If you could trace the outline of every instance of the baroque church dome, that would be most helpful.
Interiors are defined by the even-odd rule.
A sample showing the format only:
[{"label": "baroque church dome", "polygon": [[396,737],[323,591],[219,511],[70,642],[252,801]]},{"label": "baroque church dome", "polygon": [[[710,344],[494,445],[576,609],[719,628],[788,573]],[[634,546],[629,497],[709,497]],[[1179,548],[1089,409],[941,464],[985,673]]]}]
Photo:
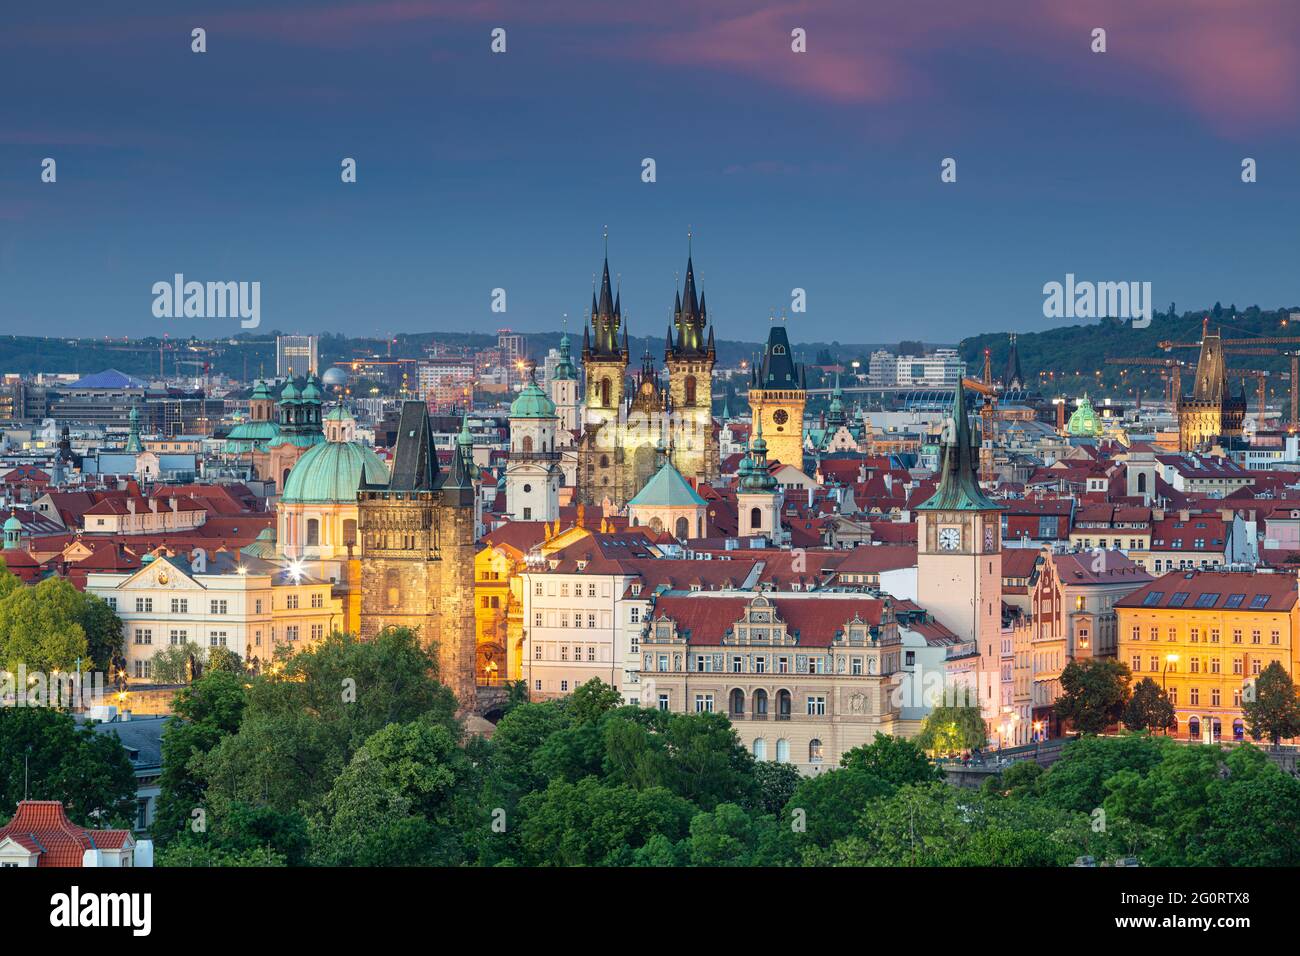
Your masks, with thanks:
[{"label": "baroque church dome", "polygon": [[284,504],[305,503],[355,503],[357,491],[363,479],[371,484],[384,485],[388,480],[387,464],[372,450],[359,442],[325,442],[310,449],[292,468],[281,499]]}]

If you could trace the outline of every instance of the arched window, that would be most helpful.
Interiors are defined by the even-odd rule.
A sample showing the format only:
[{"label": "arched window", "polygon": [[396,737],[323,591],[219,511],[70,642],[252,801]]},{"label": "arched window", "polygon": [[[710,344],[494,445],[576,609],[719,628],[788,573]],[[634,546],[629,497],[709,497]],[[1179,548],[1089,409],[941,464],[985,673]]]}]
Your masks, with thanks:
[{"label": "arched window", "polygon": [[752,507],[750,514],[750,522],[751,530],[759,530],[762,526],[762,516],[761,509],[757,507]]},{"label": "arched window", "polygon": [[768,708],[768,696],[766,691],[762,689],[754,690],[753,697],[753,708],[754,718],[764,720],[767,718]]},{"label": "arched window", "polygon": [[791,696],[788,690],[779,690],[777,697],[777,720],[789,720],[791,715]]},{"label": "arched window", "polygon": [[1145,493],[1147,489],[1146,473],[1139,473],[1137,477],[1136,489],[1138,493]]},{"label": "arched window", "polygon": [[533,440],[531,436],[523,436],[521,443],[521,450],[525,453],[531,453],[533,450]]},{"label": "arched window", "polygon": [[319,520],[315,518],[310,518],[307,522],[306,545],[310,547],[319,545]]},{"label": "arched window", "polygon": [[282,492],[287,485],[290,472],[290,468],[286,468],[283,473],[281,486],[279,487]]},{"label": "arched window", "polygon": [[675,524],[675,531],[676,537],[680,540],[686,540],[689,536],[689,523],[687,518],[683,516],[678,518]]},{"label": "arched window", "polygon": [[743,689],[737,688],[730,693],[730,714],[734,717],[743,717],[745,712],[745,695]]},{"label": "arched window", "polygon": [[611,383],[610,378],[606,377],[601,379],[599,390],[600,400],[601,407],[609,407],[610,403],[611,389]]},{"label": "arched window", "polygon": [[685,392],[685,404],[689,406],[695,405],[697,388],[695,375],[688,375],[685,380],[684,384]]},{"label": "arched window", "polygon": [[1217,742],[1221,739],[1222,733],[1222,724],[1220,719],[1216,717],[1212,719],[1213,736],[1213,740]]},{"label": "arched window", "polygon": [[809,762],[815,764],[819,764],[823,762],[823,746],[821,740],[813,738],[809,744]]},{"label": "arched window", "polygon": [[789,763],[789,742],[785,739],[779,739],[776,744],[776,762],[781,763]]},{"label": "arched window", "polygon": [[764,761],[767,759],[766,754],[766,743],[765,738],[755,738],[753,745],[753,755],[756,761]]},{"label": "arched window", "polygon": [[1194,740],[1199,739],[1200,735],[1200,722],[1198,717],[1190,717],[1188,724],[1188,738]]},{"label": "arched window", "polygon": [[1233,740],[1239,742],[1244,739],[1244,722],[1240,719],[1235,719],[1233,722]]}]

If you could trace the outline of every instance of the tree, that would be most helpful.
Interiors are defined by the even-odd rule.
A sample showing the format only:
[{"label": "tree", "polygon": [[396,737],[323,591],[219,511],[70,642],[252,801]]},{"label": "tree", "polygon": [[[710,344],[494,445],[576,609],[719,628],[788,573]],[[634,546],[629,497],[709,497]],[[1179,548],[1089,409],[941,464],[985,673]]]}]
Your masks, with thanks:
[{"label": "tree", "polygon": [[612,863],[631,864],[636,854],[656,833],[675,843],[686,835],[689,823],[697,811],[690,802],[659,787],[638,791],[626,786],[606,784],[591,776],[575,784],[559,781],[552,782],[544,791],[524,797],[519,806],[519,841],[522,864],[552,866],[591,866]]},{"label": "tree", "polygon": [[1071,721],[1076,729],[1084,733],[1100,733],[1120,719],[1129,696],[1128,683],[1131,675],[1127,665],[1114,659],[1104,658],[1093,658],[1080,661],[1072,661],[1063,669],[1060,680],[1063,693],[1054,706],[1059,719]]},{"label": "tree", "polygon": [[576,724],[594,724],[606,713],[621,706],[623,701],[621,692],[597,678],[593,678],[576,688],[567,701],[568,710]]},{"label": "tree", "polygon": [[986,724],[978,706],[956,706],[942,705],[934,708],[924,721],[914,743],[922,749],[940,755],[952,754],[984,746],[987,741]]},{"label": "tree", "polygon": [[463,861],[461,831],[470,825],[458,812],[458,799],[473,771],[450,728],[434,721],[418,720],[410,723],[390,725],[377,732],[358,750],[325,797],[311,827],[313,861],[321,865],[387,866],[408,865],[456,865]]},{"label": "tree", "polygon": [[1165,691],[1150,677],[1143,677],[1133,688],[1132,694],[1123,711],[1123,722],[1127,728],[1134,731],[1155,730],[1164,731],[1177,725],[1174,708]]},{"label": "tree", "polygon": [[841,756],[841,767],[864,771],[895,787],[938,780],[938,769],[932,764],[916,742],[878,732],[873,742],[853,748]]},{"label": "tree", "polygon": [[168,722],[162,737],[163,768],[160,777],[160,790],[152,833],[158,845],[165,845],[183,832],[190,834],[195,810],[204,808],[206,800],[206,783],[200,772],[199,763],[223,738],[238,731],[246,705],[247,693],[240,676],[221,671],[208,673],[176,695],[172,708],[178,719]]},{"label": "tree", "polygon": [[803,827],[796,837],[797,844],[828,848],[836,841],[850,836],[858,826],[862,815],[873,801],[890,795],[898,789],[869,771],[853,768],[833,770],[803,779],[787,803],[783,817],[786,824],[796,821]]},{"label": "tree", "polygon": [[71,715],[46,707],[0,707],[0,807],[9,814],[25,796],[39,800],[61,800],[71,820],[84,826],[131,826],[134,822],[136,782],[131,762],[116,736],[92,731],[89,727],[77,725]]},{"label": "tree", "polygon": [[1129,735],[1115,738],[1083,737],[1068,742],[1063,749],[1061,757],[1037,782],[1037,794],[1049,805],[1088,814],[1101,806],[1108,793],[1105,783],[1122,770],[1132,770],[1143,776],[1161,762],[1168,749],[1178,745],[1169,738],[1140,735]]},{"label": "tree", "polygon": [[192,643],[168,645],[157,651],[152,658],[152,677],[159,684],[182,684],[188,682],[190,675],[189,663],[192,656],[195,661],[202,663],[205,659],[205,648],[196,643]]},{"label": "tree", "polygon": [[789,802],[804,779],[796,767],[792,764],[766,761],[755,761],[754,773],[758,794],[758,809],[765,813],[779,814]]},{"label": "tree", "polygon": [[1244,697],[1242,707],[1248,731],[1254,739],[1267,738],[1276,748],[1282,739],[1300,735],[1300,704],[1297,700],[1296,690],[1291,677],[1278,661],[1273,661],[1259,674],[1254,683],[1253,694],[1248,692]]},{"label": "tree", "polygon": [[65,601],[48,599],[62,597],[55,586],[46,586],[57,579],[49,579],[34,587],[19,587],[0,600],[0,663],[15,673],[22,665],[28,672],[41,671],[48,673],[75,668],[77,659],[88,659],[88,645],[85,630],[75,613],[70,613]]}]

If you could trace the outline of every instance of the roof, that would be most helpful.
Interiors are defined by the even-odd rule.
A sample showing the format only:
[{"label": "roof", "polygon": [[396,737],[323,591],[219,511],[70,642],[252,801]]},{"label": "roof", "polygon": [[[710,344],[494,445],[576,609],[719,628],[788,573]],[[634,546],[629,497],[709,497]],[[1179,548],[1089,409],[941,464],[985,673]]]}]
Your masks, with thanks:
[{"label": "roof", "polygon": [[670,462],[666,462],[659,470],[629,502],[629,507],[678,506],[705,506],[705,500],[685,480]]},{"label": "roof", "polygon": [[71,388],[110,389],[143,389],[147,387],[147,382],[113,369],[109,369],[82,377],[72,384]]},{"label": "roof", "polygon": [[286,482],[281,501],[285,503],[355,503],[357,492],[363,481],[371,485],[383,485],[388,479],[387,466],[372,449],[359,442],[329,442],[312,447],[293,467]]},{"label": "roof", "polygon": [[718,646],[742,617],[749,604],[760,597],[774,605],[777,619],[787,625],[788,632],[797,639],[797,647],[830,647],[837,632],[854,619],[870,625],[881,624],[885,599],[876,597],[819,593],[780,595],[768,594],[720,595],[704,591],[686,593],[671,592],[660,597],[654,605],[653,620],[672,619],[691,645]]},{"label": "roof", "polygon": [[850,574],[878,573],[883,571],[914,567],[917,565],[917,547],[913,544],[880,545],[861,546],[848,551],[846,556],[838,565],[836,570],[839,575]]},{"label": "roof", "polygon": [[138,771],[162,768],[162,736],[168,722],[177,718],[165,716],[132,717],[128,720],[116,720],[93,723],[90,730],[98,734],[115,736],[127,751],[133,768]]},{"label": "roof", "polygon": [[89,849],[117,849],[134,846],[134,839],[128,830],[89,830],[77,826],[70,821],[60,801],[20,800],[14,818],[0,830],[0,843],[9,837],[30,851],[38,854],[37,867],[82,867],[84,852]]},{"label": "roof", "polygon": [[1297,578],[1291,574],[1202,571],[1176,571],[1167,574],[1116,602],[1115,607],[1178,609],[1197,611],[1212,609],[1248,612],[1273,612],[1290,610],[1297,600]]}]

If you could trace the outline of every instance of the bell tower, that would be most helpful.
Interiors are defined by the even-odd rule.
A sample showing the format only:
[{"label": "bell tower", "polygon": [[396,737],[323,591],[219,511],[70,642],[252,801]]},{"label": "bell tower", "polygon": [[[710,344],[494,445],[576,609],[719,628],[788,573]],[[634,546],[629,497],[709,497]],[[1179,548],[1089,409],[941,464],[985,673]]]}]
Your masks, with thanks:
[{"label": "bell tower", "polygon": [[761,363],[752,369],[749,396],[751,419],[757,431],[760,427],[766,437],[769,456],[777,461],[803,469],[803,423],[807,397],[804,366],[794,363],[785,325],[773,324]]},{"label": "bell tower", "polygon": [[698,292],[689,248],[684,290],[677,295],[672,322],[668,330],[665,347],[665,363],[669,377],[669,396],[672,412],[672,441],[671,452],[674,465],[681,474],[705,481],[712,480],[719,475],[719,451],[713,428],[712,407],[712,381],[716,352],[712,327],[708,326],[706,298]]},{"label": "bell tower", "polygon": [[977,480],[979,441],[971,429],[966,411],[964,387],[959,377],[955,390],[952,409],[944,424],[942,440],[943,454],[939,484],[933,496],[918,507],[918,602],[942,624],[959,637],[974,644],[978,651],[977,675],[980,705],[986,717],[995,716],[1001,703],[999,693],[1002,561],[999,506],[984,495]]}]

